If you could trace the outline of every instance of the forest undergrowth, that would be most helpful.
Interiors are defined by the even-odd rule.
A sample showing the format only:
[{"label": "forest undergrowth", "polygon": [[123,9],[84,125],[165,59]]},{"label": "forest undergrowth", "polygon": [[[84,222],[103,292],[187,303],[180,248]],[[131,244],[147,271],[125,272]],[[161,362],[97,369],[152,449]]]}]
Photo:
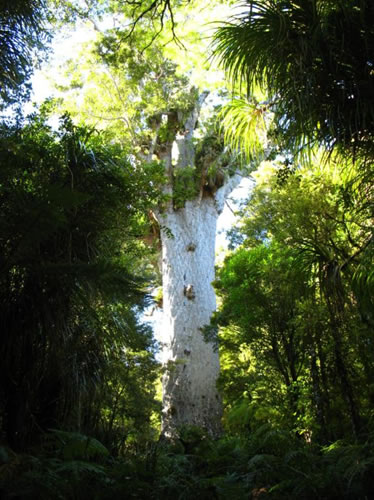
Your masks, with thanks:
[{"label": "forest undergrowth", "polygon": [[250,432],[246,435],[227,435],[218,440],[211,440],[201,429],[192,427],[180,430],[179,439],[172,443],[157,441],[140,444],[135,443],[120,456],[115,457],[97,440],[78,433],[58,431],[51,431],[45,434],[42,447],[38,449],[36,454],[28,453],[17,454],[6,448],[0,448],[0,460],[1,498],[8,499],[120,499],[127,498],[160,499],[242,499],[246,498],[299,499],[370,499],[373,494],[374,433],[370,433],[365,441],[353,443],[339,441],[323,447],[315,446],[281,429],[264,424],[254,432]]}]

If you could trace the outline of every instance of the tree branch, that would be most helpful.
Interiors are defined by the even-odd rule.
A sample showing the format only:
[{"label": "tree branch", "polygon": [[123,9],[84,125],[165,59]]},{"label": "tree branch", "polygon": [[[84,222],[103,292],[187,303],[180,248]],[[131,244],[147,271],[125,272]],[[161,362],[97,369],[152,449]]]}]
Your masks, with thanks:
[{"label": "tree branch", "polygon": [[[160,28],[152,38],[151,42],[144,48],[148,48],[160,34],[163,31],[165,18],[169,13],[171,24],[172,39],[181,47],[184,48],[183,44],[178,37],[175,30],[176,24],[174,13],[171,0],[155,0],[147,7],[141,10],[140,14],[136,14],[142,7],[145,2],[142,0],[138,1],[128,0],[124,0],[124,3],[129,5],[134,6],[133,13],[136,17],[134,21],[131,24],[130,32],[125,36],[124,40],[130,38],[139,22],[149,14],[152,14],[152,19],[158,16],[160,23]],[[185,0],[185,3],[190,3],[192,0]]]}]

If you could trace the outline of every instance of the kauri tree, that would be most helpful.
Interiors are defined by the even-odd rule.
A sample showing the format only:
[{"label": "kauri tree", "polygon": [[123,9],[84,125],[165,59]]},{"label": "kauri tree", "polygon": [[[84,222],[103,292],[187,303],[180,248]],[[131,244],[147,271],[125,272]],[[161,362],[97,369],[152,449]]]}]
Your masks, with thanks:
[{"label": "kauri tree", "polygon": [[[223,141],[213,122],[202,115],[202,110],[209,97],[209,92],[195,82],[204,80],[203,76],[196,78],[197,71],[183,72],[175,61],[186,53],[182,50],[163,46],[161,38],[153,39],[152,18],[145,16],[135,27],[130,38],[126,37],[127,31],[118,25],[121,11],[123,24],[126,19],[126,13],[117,8],[117,28],[102,31],[91,48],[86,48],[80,59],[69,61],[65,102],[76,116],[88,120],[105,129],[119,140],[131,144],[134,168],[141,164],[150,165],[154,163],[161,165],[164,173],[163,186],[164,199],[153,211],[152,217],[157,220],[162,246],[162,270],[164,319],[162,335],[167,345],[168,355],[163,382],[163,434],[172,436],[182,424],[194,424],[206,428],[213,435],[218,434],[220,428],[221,404],[216,385],[219,369],[218,354],[209,343],[204,342],[201,329],[209,320],[216,306],[213,286],[214,272],[216,221],[223,207],[225,197],[237,180],[232,159],[224,149]],[[205,68],[206,62],[200,57],[201,65]]]}]

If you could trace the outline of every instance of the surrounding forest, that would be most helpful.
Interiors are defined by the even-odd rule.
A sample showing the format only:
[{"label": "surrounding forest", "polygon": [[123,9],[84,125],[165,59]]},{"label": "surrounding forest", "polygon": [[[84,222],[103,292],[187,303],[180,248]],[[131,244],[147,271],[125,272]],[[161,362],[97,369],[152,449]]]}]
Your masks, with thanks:
[{"label": "surrounding forest", "polygon": [[[2,0],[0,8],[0,500],[177,499],[369,500],[374,497],[374,5],[373,0],[211,0],[104,0]],[[215,263],[216,223],[229,195],[243,177],[252,179],[252,187],[237,207],[236,222],[227,235],[228,247]],[[32,75],[42,67],[54,85],[53,95],[31,109]],[[69,55],[57,62],[52,51],[67,36],[83,35]],[[164,313],[157,340],[148,316],[153,309]]]}]

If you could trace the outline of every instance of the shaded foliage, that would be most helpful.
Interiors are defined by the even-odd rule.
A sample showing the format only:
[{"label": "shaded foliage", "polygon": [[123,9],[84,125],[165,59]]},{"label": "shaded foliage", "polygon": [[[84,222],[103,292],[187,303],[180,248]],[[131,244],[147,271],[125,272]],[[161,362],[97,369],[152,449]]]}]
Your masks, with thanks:
[{"label": "shaded foliage", "polygon": [[16,103],[21,98],[27,98],[29,89],[28,83],[34,68],[35,60],[40,60],[50,38],[50,33],[46,27],[48,14],[47,3],[43,0],[1,0],[0,9],[0,107]]},{"label": "shaded foliage", "polygon": [[215,499],[268,498],[283,500],[292,498],[364,500],[372,495],[374,486],[372,478],[373,464],[373,438],[371,433],[363,444],[340,441],[325,447],[311,446],[276,426],[262,425],[254,432],[242,437],[228,437],[214,442],[198,428],[182,428],[178,441],[171,445],[159,444],[149,447],[144,454],[128,455],[120,459],[109,456],[107,451],[99,442],[80,434],[53,432],[46,436],[48,445],[41,456],[17,455],[2,447],[2,464],[0,468],[0,482],[3,498],[46,499],[52,498],[71,499],[118,499],[126,497],[157,499],[186,499],[197,496],[203,499]]},{"label": "shaded foliage", "polygon": [[[52,132],[42,117],[36,116],[25,127],[2,125],[0,141],[1,156],[0,219],[1,249],[1,272],[0,291],[2,310],[1,372],[0,403],[2,434],[11,446],[23,448],[36,439],[40,430],[61,425],[93,429],[87,422],[87,411],[92,412],[98,387],[105,385],[110,364],[121,358],[129,367],[138,359],[133,368],[134,374],[148,365],[150,372],[155,369],[150,331],[139,325],[135,309],[143,306],[145,296],[142,290],[142,280],[135,276],[134,260],[142,256],[134,241],[141,231],[141,213],[156,194],[144,170],[134,171],[120,147],[107,145],[104,138],[91,129],[75,127],[68,117],[63,118],[58,132]],[[153,388],[137,386],[137,394],[145,392],[150,395],[149,406],[144,406],[144,416],[151,411]],[[139,353],[149,350],[149,355]]]}]

